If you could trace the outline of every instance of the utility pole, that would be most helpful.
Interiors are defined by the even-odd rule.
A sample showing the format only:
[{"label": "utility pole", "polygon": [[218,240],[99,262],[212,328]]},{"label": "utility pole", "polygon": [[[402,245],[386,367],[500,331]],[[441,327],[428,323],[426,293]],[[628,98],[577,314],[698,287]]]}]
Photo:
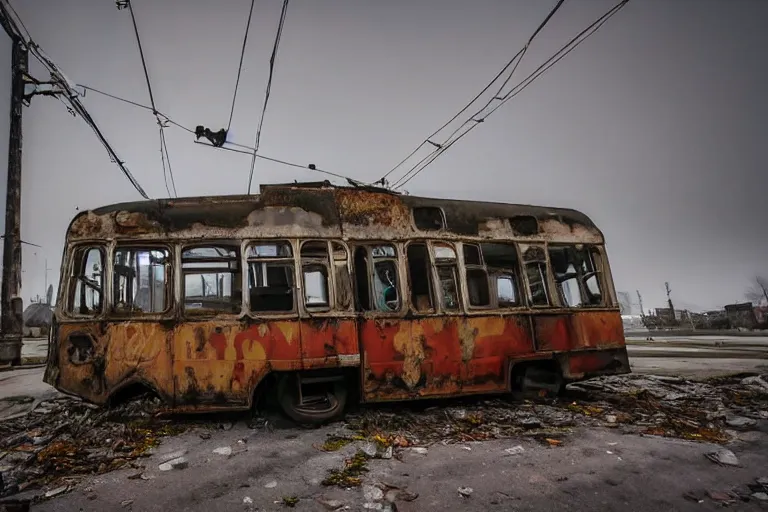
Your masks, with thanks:
[{"label": "utility pole", "polygon": [[22,109],[25,91],[25,80],[28,64],[28,54],[26,46],[20,35],[15,33],[4,9],[0,14],[0,21],[12,40],[12,68],[9,145],[7,179],[6,209],[2,280],[0,299],[0,329],[2,333],[0,340],[0,364],[20,365],[21,353],[23,318],[23,304],[20,296],[21,280],[21,261],[22,257],[20,229],[21,197],[22,125]]}]

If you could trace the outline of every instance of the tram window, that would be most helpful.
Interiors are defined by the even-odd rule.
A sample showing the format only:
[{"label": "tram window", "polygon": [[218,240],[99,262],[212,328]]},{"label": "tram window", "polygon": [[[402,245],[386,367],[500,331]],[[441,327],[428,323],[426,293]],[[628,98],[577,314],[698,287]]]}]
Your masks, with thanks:
[{"label": "tram window", "polygon": [[214,246],[187,248],[182,252],[182,264],[184,307],[185,312],[192,314],[226,313],[231,314],[239,313],[241,309],[242,297],[241,286],[239,248],[235,247]]},{"label": "tram window", "polygon": [[357,309],[361,311],[369,311],[371,308],[370,302],[369,278],[368,251],[366,247],[358,247],[355,251],[354,264],[355,284],[355,288]]},{"label": "tram window", "polygon": [[479,246],[474,244],[463,243],[463,251],[466,282],[467,286],[469,303],[470,307],[487,307],[492,305],[491,302],[490,289],[488,275]]},{"label": "tram window", "polygon": [[442,210],[436,207],[415,207],[413,210],[413,218],[417,229],[424,231],[436,231],[442,229],[444,226],[444,220]]},{"label": "tram window", "polygon": [[371,246],[371,253],[373,261],[373,296],[375,309],[379,311],[388,312],[399,311],[401,303],[399,291],[398,272],[395,247],[389,245]]},{"label": "tram window", "polygon": [[517,251],[515,245],[500,243],[482,243],[481,247],[483,259],[490,275],[494,276],[496,301],[497,307],[504,308],[519,306],[521,303],[519,298],[518,287],[520,271]]},{"label": "tram window", "polygon": [[430,262],[426,244],[422,243],[411,243],[407,249],[408,273],[411,296],[411,302],[416,311],[422,312],[434,310],[432,295],[432,278]]},{"label": "tram window", "polygon": [[518,298],[516,281],[513,275],[496,275],[496,287],[498,306],[501,307],[511,307],[519,305]]},{"label": "tram window", "polygon": [[550,305],[550,299],[547,285],[548,277],[547,265],[545,252],[543,248],[539,246],[522,246],[523,259],[525,263],[525,270],[528,280],[529,290],[532,306],[546,306]]},{"label": "tram window", "polygon": [[289,312],[294,310],[294,264],[292,247],[288,241],[263,241],[248,247],[247,255],[248,267],[248,284],[250,304],[250,310],[254,312]]},{"label": "tram window", "polygon": [[444,311],[454,311],[459,309],[460,305],[457,282],[458,275],[456,253],[452,246],[445,243],[437,242],[432,245],[433,251],[439,282],[440,302]]},{"label": "tram window", "polygon": [[595,252],[593,248],[582,246],[550,246],[549,253],[558,293],[562,305],[566,307],[573,307],[602,305],[603,300],[598,276],[599,272],[595,264]]},{"label": "tram window", "polygon": [[329,268],[330,262],[327,242],[324,241],[320,242],[305,242],[301,248],[302,267],[304,291],[304,303],[307,308],[316,309],[327,309],[331,307],[329,289]]},{"label": "tram window", "polygon": [[347,257],[347,251],[344,245],[337,242],[332,242],[332,250],[333,254],[335,279],[336,282],[335,287],[336,295],[335,299],[337,308],[344,310],[349,310],[353,304],[353,290]]},{"label": "tram window", "polygon": [[69,298],[70,312],[79,315],[95,315],[101,312],[102,306],[103,284],[103,257],[102,250],[97,247],[81,247],[76,250],[74,255],[73,272]]},{"label": "tram window", "polygon": [[168,308],[167,299],[170,294],[170,252],[166,249],[118,247],[115,252],[113,266],[113,308],[116,313],[162,313]]}]

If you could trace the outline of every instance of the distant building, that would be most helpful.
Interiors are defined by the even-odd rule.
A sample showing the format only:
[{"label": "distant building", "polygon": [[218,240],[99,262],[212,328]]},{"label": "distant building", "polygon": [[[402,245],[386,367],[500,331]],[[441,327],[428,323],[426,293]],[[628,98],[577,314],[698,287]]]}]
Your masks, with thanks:
[{"label": "distant building", "polygon": [[755,310],[751,302],[749,303],[743,303],[726,305],[724,308],[730,324],[732,328],[743,329],[754,329],[758,327],[758,321],[756,317]]}]

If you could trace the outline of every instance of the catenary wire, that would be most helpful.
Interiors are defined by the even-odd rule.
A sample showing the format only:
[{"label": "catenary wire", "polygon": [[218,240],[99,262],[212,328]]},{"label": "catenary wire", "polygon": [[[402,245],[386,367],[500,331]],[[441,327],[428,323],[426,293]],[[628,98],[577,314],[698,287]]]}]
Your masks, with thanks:
[{"label": "catenary wire", "polygon": [[248,182],[248,194],[250,194],[252,184],[252,180],[255,167],[256,155],[258,151],[260,143],[262,129],[269,100],[271,91],[271,87],[274,74],[274,68],[284,25],[289,0],[284,0],[278,25],[278,28],[274,43],[269,66],[269,72],[264,101],[261,114],[256,133],[252,158]]},{"label": "catenary wire", "polygon": [[[164,134],[165,125],[156,107],[147,65],[139,33],[132,0],[128,0],[127,4],[130,14],[140,56],[145,77],[152,110],[154,115],[160,128],[161,150],[161,155],[164,179],[167,183],[166,170],[166,159],[168,163],[167,173],[170,177],[173,192],[176,196],[176,188]],[[166,182],[166,190],[168,188]],[[170,189],[168,191],[170,196]]]},{"label": "catenary wire", "polygon": [[507,84],[514,74],[533,40],[539,33],[562,5],[565,0],[559,0],[555,6],[537,28],[529,39],[526,45],[511,58],[499,72],[477,95],[449,120],[431,134],[408,155],[396,165],[387,172],[379,181],[384,182],[389,175],[390,175],[418,152],[425,144],[429,143],[432,138],[439,133],[454,121],[474,104],[484,93],[488,91],[497,80],[514,64],[514,66],[506,79],[502,84],[497,95],[494,95],[489,102],[493,100]]},{"label": "catenary wire", "polygon": [[229,132],[232,123],[238,90],[246,47],[255,1],[256,0],[251,0],[250,8],[245,30],[237,74],[229,119],[226,131]]},{"label": "catenary wire", "polygon": [[[506,94],[502,97],[502,101],[497,105],[482,118],[482,122],[507,102],[516,96],[557,63],[603,26],[607,21],[627,4],[630,0],[622,0],[562,47],[543,64]],[[445,143],[438,152],[433,153],[432,158],[425,163],[408,177],[404,176],[392,188],[401,188],[433,162],[449,148],[473,129],[481,123],[474,123],[454,140]]]},{"label": "catenary wire", "polygon": [[[502,100],[501,94],[504,89],[512,78],[534,40],[564,3],[565,0],[559,0],[556,4],[550,11],[543,21],[537,27],[521,50],[512,58],[502,71],[502,73],[514,63],[513,67],[495,94],[493,94],[479,110],[455,129],[445,140],[449,141],[468,124],[482,122],[477,120],[478,116],[495,101]],[[423,162],[442,150],[442,144],[432,144],[436,146],[434,150],[413,166],[402,176],[396,181],[394,187],[404,179],[412,174]],[[488,85],[490,86],[497,80],[499,75]],[[444,129],[446,124],[437,131]],[[474,101],[467,106],[468,108]],[[484,90],[488,90],[487,86]]]}]

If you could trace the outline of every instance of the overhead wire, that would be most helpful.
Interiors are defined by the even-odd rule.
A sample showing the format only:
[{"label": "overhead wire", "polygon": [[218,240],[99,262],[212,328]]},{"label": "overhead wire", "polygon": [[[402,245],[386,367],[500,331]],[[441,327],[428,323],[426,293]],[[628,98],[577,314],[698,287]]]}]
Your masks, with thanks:
[{"label": "overhead wire", "polygon": [[[63,91],[72,110],[75,114],[79,114],[94,132],[109,154],[111,159],[120,169],[140,195],[146,199],[149,197],[124,163],[118,156],[90,115],[80,101],[78,92],[74,89],[73,85],[53,62],[34,41],[30,33],[24,24],[22,19],[18,14],[9,0],[1,0],[0,8],[18,36],[23,42],[29,52],[48,70],[52,78]],[[23,27],[26,38],[20,29],[19,24]],[[13,16],[9,14],[8,9],[13,12]]]},{"label": "overhead wire", "polygon": [[[492,109],[484,115],[453,140],[449,139],[436,151],[429,155],[402,177],[393,185],[393,189],[401,188],[427,167],[452,146],[510,100],[514,98],[582,43],[601,28],[606,22],[627,4],[630,0],[622,0],[615,5],[562,47],[546,61],[508,92],[500,98],[500,102]],[[455,134],[460,130],[456,130],[451,136]]]},{"label": "overhead wire", "polygon": [[[495,101],[502,100],[501,94],[504,89],[512,78],[533,41],[561,7],[565,0],[559,0],[545,18],[538,26],[529,38],[526,43],[512,58],[497,76],[482,90],[485,91],[503,75],[506,70],[512,67],[506,78],[496,92],[487,101],[484,106],[466,120],[447,137],[446,141],[450,140],[469,123],[478,123],[477,116]],[[402,176],[395,183],[394,187],[417,168],[436,153],[442,150],[443,145],[429,141],[434,134],[426,140],[432,143],[436,148],[413,166]],[[459,116],[457,115],[450,121],[441,127],[436,133],[440,132]],[[467,110],[480,96],[479,94],[462,112]],[[394,168],[381,179],[382,183]],[[403,161],[398,166],[402,165]]]},{"label": "overhead wire", "polygon": [[156,118],[159,127],[161,146],[161,156],[164,180],[166,183],[166,188],[170,197],[171,193],[167,183],[168,179],[166,176],[166,161],[168,162],[167,173],[170,177],[174,196],[177,196],[176,189],[166,142],[164,133],[165,123],[161,117],[161,113],[157,110],[147,65],[139,33],[132,0],[127,0],[127,5],[131,18],[139,52],[144,73],[152,111]]},{"label": "overhead wire", "polygon": [[[555,6],[530,37],[525,46],[514,55],[488,84],[457,113],[431,134],[408,155],[386,173],[378,180],[383,184],[388,177],[418,152],[425,144],[439,145],[430,140],[452,123],[462,114],[466,111],[496,83],[507,71],[510,67],[514,66],[501,86],[498,93],[493,96],[489,102],[493,100],[507,84],[515,72],[531,43],[562,5],[565,0],[559,0]],[[423,159],[419,163],[423,162],[429,155]]]},{"label": "overhead wire", "polygon": [[275,64],[283,29],[289,0],[284,0],[278,25],[278,28],[274,43],[269,66],[269,72],[264,101],[261,114],[256,133],[248,182],[248,194],[250,194],[252,184],[252,180],[255,167],[256,155],[259,148],[263,124],[270,96]]},{"label": "overhead wire", "polygon": [[232,123],[241,74],[248,36],[253,12],[255,0],[251,0],[250,8],[245,30],[237,74],[233,96],[229,120],[228,122],[226,131],[229,132]]},{"label": "overhead wire", "polygon": [[[354,181],[353,179],[343,175],[312,166],[304,165],[258,154],[256,158],[282,164],[287,166],[309,170],[347,180]],[[126,99],[90,86],[82,84],[77,84],[77,87],[100,94],[104,96],[145,110],[152,111],[152,107],[130,100]],[[219,147],[203,142],[195,141],[196,143],[206,147],[225,150],[250,155],[255,151],[253,147],[234,142],[228,141],[225,144],[233,147],[223,146]],[[193,130],[175,121],[170,117],[163,113],[159,112],[164,121],[188,132],[194,134]]]}]

